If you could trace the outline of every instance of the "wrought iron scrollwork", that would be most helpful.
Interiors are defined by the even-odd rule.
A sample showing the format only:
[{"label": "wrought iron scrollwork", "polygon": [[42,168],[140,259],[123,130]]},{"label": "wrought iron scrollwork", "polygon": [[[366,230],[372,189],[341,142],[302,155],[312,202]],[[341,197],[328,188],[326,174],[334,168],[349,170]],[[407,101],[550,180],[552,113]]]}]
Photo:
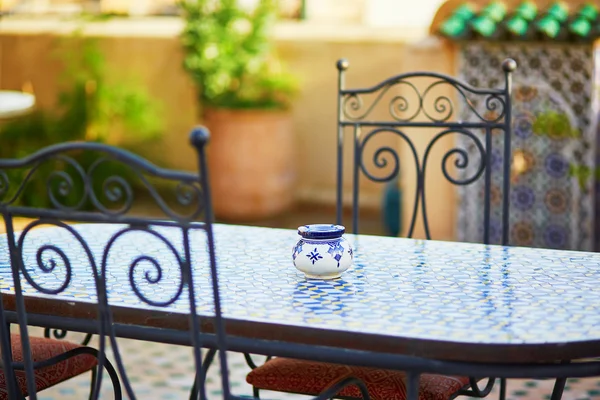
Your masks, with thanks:
[{"label": "wrought iron scrollwork", "polygon": [[[422,212],[426,238],[430,238],[427,218],[425,177],[432,149],[442,137],[452,134],[464,136],[473,148],[453,147],[442,154],[441,171],[446,180],[454,185],[461,186],[469,185],[485,175],[486,190],[490,190],[491,168],[486,171],[491,155],[491,135],[502,131],[504,138],[504,159],[510,159],[511,105],[511,74],[517,69],[514,60],[508,59],[501,64],[505,83],[503,88],[477,88],[446,75],[429,72],[418,72],[396,75],[371,87],[350,89],[344,87],[345,73],[350,64],[345,60],[337,61],[338,81],[337,187],[336,194],[337,222],[342,224],[344,166],[343,161],[346,128],[352,128],[355,146],[352,197],[352,231],[358,233],[359,174],[364,174],[369,180],[377,182],[390,182],[398,178],[400,171],[400,157],[398,151],[389,145],[383,145],[373,151],[371,164],[366,164],[370,157],[365,154],[366,145],[375,136],[383,132],[390,132],[397,136],[410,150],[407,157],[412,158],[416,169],[416,189],[408,235],[413,236],[419,207]],[[421,158],[414,143],[402,130],[424,128],[437,129],[441,131],[428,143]],[[502,225],[508,226],[509,167],[506,162],[503,168],[504,180],[502,194]],[[458,120],[458,109],[465,109],[475,117],[464,121]],[[485,218],[489,225],[490,196],[485,194]],[[508,227],[502,230],[502,243],[508,244]],[[489,226],[485,226],[484,242],[489,242]],[[387,112],[386,116],[375,112],[377,108]],[[481,137],[475,134],[478,130],[485,132]],[[373,129],[364,135],[364,128]],[[462,173],[457,177],[454,171]]]},{"label": "wrought iron scrollwork", "polygon": [[65,230],[70,233],[77,243],[81,246],[85,253],[95,276],[97,276],[97,269],[93,254],[87,243],[73,227],[62,222],[38,219],[28,224],[21,233],[17,241],[17,247],[19,258],[21,265],[21,272],[28,284],[41,293],[52,295],[60,294],[70,285],[73,274],[72,267],[72,263],[66,253],[60,248],[51,244],[46,244],[37,248],[36,253],[36,265],[40,272],[44,274],[54,273],[58,265],[57,260],[52,255],[52,253],[58,256],[64,269],[64,278],[56,288],[46,288],[37,283],[29,268],[27,268],[27,264],[24,256],[25,240],[33,228],[43,225],[51,225]]},{"label": "wrought iron scrollwork", "polygon": [[478,383],[479,379],[470,376],[469,381],[469,385],[468,389],[464,389],[459,392],[460,396],[461,395],[478,398],[483,398],[487,396],[492,390],[496,382],[496,378],[489,378],[484,388],[480,388]]},{"label": "wrought iron scrollwork", "polygon": [[[203,196],[197,175],[162,169],[130,153],[99,143],[66,143],[48,147],[23,159],[5,160],[0,164],[0,208],[17,205],[26,187],[43,170],[47,173],[46,182],[46,196],[53,209],[63,212],[99,212],[107,216],[121,216],[127,214],[132,208],[137,187],[144,190],[161,210],[167,218],[178,221],[188,221],[198,218],[204,211]],[[82,162],[67,154],[72,152],[77,153],[88,152],[98,157],[85,169]],[[16,185],[12,185],[9,172],[27,170],[24,178]],[[167,190],[158,190],[154,180],[164,181],[174,187]],[[103,165],[108,169],[111,165],[120,168],[119,172],[100,175]],[[174,200],[167,200],[166,195]]]},{"label": "wrought iron scrollwork", "polygon": [[387,182],[397,177],[400,171],[400,158],[396,149],[389,146],[383,146],[376,149],[373,153],[372,161],[374,166],[378,169],[383,169],[389,166],[389,158],[385,156],[387,155],[392,159],[391,171],[385,175],[381,176],[374,175],[369,169],[365,162],[364,151],[370,141],[375,137],[384,133],[391,133],[401,138],[405,144],[409,146],[414,161],[417,166],[420,164],[418,153],[413,141],[402,131],[398,129],[390,128],[377,128],[367,133],[359,144],[359,155],[358,166],[367,177],[372,180],[378,182]]},{"label": "wrought iron scrollwork", "polygon": [[[93,254],[89,246],[80,234],[71,226],[59,221],[44,219],[38,219],[29,223],[19,235],[16,241],[16,253],[19,257],[16,261],[19,266],[18,270],[28,284],[41,293],[48,295],[58,295],[64,292],[71,285],[73,277],[73,264],[66,251],[53,244],[45,244],[38,246],[35,250],[35,262],[33,268],[27,261],[24,251],[26,247],[26,241],[33,229],[45,225],[50,225],[68,232],[85,254],[91,268],[91,272],[97,284],[98,271]],[[87,334],[80,344],[85,347],[76,348],[44,361],[45,365],[52,365],[80,354],[90,354],[99,360],[98,365],[106,370],[112,382],[115,398],[121,398],[121,391],[118,377],[112,363],[105,359],[104,349],[100,352],[87,346],[91,340],[92,334]],[[46,287],[35,281],[37,274],[45,275],[49,274],[58,275],[59,270],[63,270],[64,279],[58,281],[58,287]],[[65,339],[68,333],[65,329],[52,329],[46,328],[43,335],[48,338]],[[38,363],[20,363],[23,365],[16,365],[15,369],[39,368],[43,367]],[[93,370],[92,377],[92,384],[94,387],[102,375]],[[97,285],[90,289],[98,291]],[[20,324],[26,323],[20,317]],[[81,263],[81,257],[76,260]],[[13,243],[13,240],[9,239],[9,243]]]},{"label": "wrought iron scrollwork", "polygon": [[470,131],[466,129],[456,129],[445,130],[437,134],[428,144],[424,153],[422,167],[423,174],[425,174],[427,163],[432,149],[437,142],[444,137],[453,134],[459,134],[471,139],[479,153],[479,164],[473,175],[460,179],[451,177],[448,167],[448,163],[454,156],[454,166],[459,169],[465,169],[469,166],[470,160],[469,154],[465,148],[461,147],[454,147],[445,152],[442,158],[441,169],[444,176],[448,181],[455,185],[468,185],[480,178],[486,166],[485,161],[487,156],[485,148],[478,137]]},{"label": "wrought iron scrollwork", "polygon": [[135,272],[143,263],[147,263],[153,268],[144,270],[142,274],[146,288],[162,284],[165,278],[164,268],[156,257],[144,254],[138,256],[131,261],[128,270],[129,283],[131,288],[139,300],[153,307],[167,307],[180,299],[184,286],[184,280],[183,273],[185,264],[174,245],[163,235],[155,230],[146,228],[128,227],[120,230],[111,237],[106,246],[102,257],[101,272],[101,276],[104,280],[108,279],[107,267],[109,254],[117,241],[125,235],[136,232],[146,234],[156,239],[164,245],[163,249],[173,256],[174,260],[178,263],[178,282],[175,287],[174,293],[165,300],[159,301],[150,298],[141,291],[140,286],[135,277]]},{"label": "wrought iron scrollwork", "polygon": [[[86,199],[86,194],[87,190],[84,190],[80,196],[79,200],[73,206],[69,206],[61,202],[58,197],[66,198],[73,193],[75,186],[74,177],[65,170],[54,170],[49,175],[47,179],[47,194],[52,204],[56,209],[64,211],[73,211],[81,209]],[[54,159],[62,162],[76,171],[76,176],[85,185],[86,180],[85,177],[86,173],[80,164],[71,157],[59,154]],[[55,188],[57,188],[57,193],[55,193]]]},{"label": "wrought iron scrollwork", "polygon": [[[364,121],[383,100],[391,89],[397,90],[408,89],[407,93],[393,95],[387,105],[391,119],[396,122],[405,123],[413,122],[420,116],[430,123],[447,123],[455,114],[455,105],[449,95],[436,93],[437,89],[450,88],[461,101],[481,122],[494,123],[502,122],[506,116],[506,103],[502,96],[504,92],[498,89],[481,90],[446,76],[434,73],[409,73],[395,76],[369,88],[352,90],[340,90],[342,115],[347,121],[354,122]],[[474,103],[480,100],[485,106],[485,113],[481,113]],[[427,84],[424,89],[419,89],[417,82],[423,82]],[[375,96],[373,100],[367,103],[363,98],[367,96]],[[409,98],[416,99],[411,103]]]},{"label": "wrought iron scrollwork", "polygon": [[105,157],[100,157],[90,167],[86,175],[89,182],[89,187],[93,189],[90,192],[90,199],[95,207],[102,212],[106,214],[117,215],[122,215],[128,212],[133,204],[133,190],[129,182],[121,176],[112,175],[104,179],[101,186],[103,196],[112,204],[117,205],[117,209],[107,208],[98,197],[94,188],[94,184],[93,174],[101,164],[110,161]]},{"label": "wrought iron scrollwork", "polygon": [[[44,337],[48,338],[52,338],[60,340],[65,339],[68,335],[69,333],[70,332],[64,329],[57,329],[45,328],[44,331]],[[82,346],[86,346],[90,343],[93,336],[93,335],[88,333],[80,343]]]},{"label": "wrought iron scrollwork", "polygon": [[[110,274],[108,270],[110,254],[119,240],[127,235],[136,233],[147,235],[159,242],[162,246],[160,250],[163,255],[165,251],[172,256],[175,261],[178,282],[174,285],[170,282],[165,284],[167,278],[165,268],[157,258],[149,254],[140,254],[130,261],[128,269],[129,286],[138,300],[150,306],[163,308],[171,305],[183,297],[184,287],[190,283],[188,278],[184,276],[184,271],[189,271],[189,260],[182,257],[174,244],[167,237],[156,230],[146,227],[129,226],[119,230],[111,236],[103,250],[99,274],[99,281],[98,304],[101,317],[99,338],[100,346],[100,352],[103,353],[107,344],[107,340],[110,342],[120,376],[126,392],[130,398],[135,398],[135,394],[127,377],[127,373],[124,367],[116,338],[109,300],[106,288],[110,286]],[[142,287],[147,289],[161,284],[165,287],[174,288],[172,293],[165,299],[150,298],[144,291]],[[136,279],[136,271],[145,265],[146,269],[142,270],[141,275],[144,283],[142,286]],[[99,391],[101,376],[97,385]],[[190,300],[194,305],[196,300]]]},{"label": "wrought iron scrollwork", "polygon": [[[115,386],[115,398],[121,399],[121,387],[117,378],[120,374],[128,398],[136,398],[127,376],[116,338],[112,309],[109,302],[112,274],[108,272],[109,254],[116,251],[113,245],[126,234],[143,234],[158,242],[160,257],[152,255],[153,247],[131,260],[127,272],[132,297],[144,305],[165,308],[187,297],[190,316],[190,342],[194,347],[194,359],[198,370],[202,368],[200,333],[191,267],[189,231],[199,229],[206,233],[211,274],[214,282],[213,294],[219,349],[225,351],[217,283],[212,226],[212,215],[204,149],[209,135],[205,128],[193,129],[190,140],[197,152],[198,172],[190,173],[162,169],[133,154],[118,148],[98,143],[71,142],[48,147],[21,159],[0,159],[0,206],[6,225],[16,300],[16,309],[24,355],[30,354],[31,347],[28,337],[27,310],[24,293],[35,292],[50,296],[63,295],[82,275],[87,274],[85,282],[91,297],[96,297],[97,319],[94,329],[87,323],[86,328],[98,335],[100,351],[94,351],[99,366],[106,368]],[[103,248],[91,248],[80,233],[77,225],[68,225],[65,221],[119,224]],[[137,217],[130,214],[139,188],[145,189],[164,216]],[[45,185],[39,193],[47,196],[45,208],[35,208],[23,203],[24,188],[35,179]],[[66,234],[69,245],[58,245],[46,237],[42,243],[32,230],[43,225],[53,226],[57,235]],[[29,394],[35,399],[35,364],[30,357],[25,357],[22,367],[26,373]],[[14,234],[13,216],[33,218],[20,234]],[[91,399],[98,399],[103,373],[93,375]],[[46,337],[65,339],[68,333],[65,329],[49,329],[44,332]],[[108,342],[112,348],[117,374],[106,356]],[[157,297],[149,293],[159,285],[171,291]],[[179,232],[181,240],[171,240],[161,229]],[[175,261],[167,269],[162,258],[171,254]],[[94,158],[80,157],[85,152],[95,153]],[[170,192],[162,191],[163,183],[169,183]],[[92,335],[87,335],[82,344],[89,344]],[[229,389],[225,386],[224,393],[229,397]],[[196,221],[203,213],[204,220]],[[183,296],[186,288],[190,296]]]},{"label": "wrought iron scrollwork", "polygon": [[[124,368],[116,339],[107,289],[110,285],[111,275],[108,270],[109,257],[119,239],[128,234],[141,234],[148,235],[164,246],[160,249],[162,259],[166,251],[174,257],[176,267],[169,269],[177,274],[178,283],[173,284],[173,274],[167,275],[164,267],[156,257],[149,254],[142,254],[134,258],[129,264],[128,273],[130,288],[138,300],[153,307],[168,307],[183,297],[184,286],[188,280],[184,276],[184,271],[189,270],[189,260],[184,259],[171,240],[156,230],[146,227],[129,226],[117,230],[109,239],[103,249],[101,263],[98,269],[97,257],[76,228],[58,221],[39,219],[28,224],[18,237],[16,245],[21,265],[20,271],[27,283],[40,293],[55,295],[63,293],[72,283],[75,278],[73,272],[73,261],[69,256],[76,248],[62,249],[54,244],[42,244],[33,249],[35,253],[35,263],[25,257],[25,249],[32,250],[26,243],[33,229],[42,225],[49,225],[63,229],[71,235],[80,248],[80,252],[84,253],[91,268],[89,272],[94,278],[95,285],[88,290],[96,292],[99,312],[98,330],[100,346],[98,355],[101,365],[110,365],[105,355],[107,340],[111,343],[112,351],[117,362],[116,366],[126,391],[131,398],[136,398]],[[144,290],[160,284],[173,289],[166,299],[157,299],[148,295]],[[35,281],[42,274],[52,274],[56,276],[60,271],[63,277],[55,287],[46,287]],[[61,329],[46,329],[45,333],[46,337],[53,336],[58,339],[64,339],[68,331]],[[98,393],[102,377],[98,375],[94,391]],[[87,335],[83,342],[86,346],[89,342],[91,335]],[[81,262],[81,257],[77,257],[77,262]],[[143,282],[137,281],[140,276]],[[168,277],[169,283],[164,283]]]},{"label": "wrought iron scrollwork", "polygon": [[[471,157],[469,152],[461,147],[453,147],[449,149],[442,155],[441,164],[441,170],[444,177],[451,183],[459,186],[471,184],[481,177],[486,167],[487,152],[480,138],[468,129],[460,128],[446,129],[436,134],[428,143],[421,158],[413,140],[406,134],[402,130],[390,127],[383,127],[373,129],[364,135],[357,144],[358,154],[355,167],[361,170],[363,174],[371,180],[377,182],[388,182],[397,178],[400,171],[400,157],[396,149],[388,145],[383,145],[374,149],[372,153],[372,159],[366,156],[367,145],[377,136],[386,133],[392,134],[399,138],[410,149],[409,153],[412,157],[412,162],[416,169],[416,181],[417,185],[414,197],[413,210],[407,236],[412,236],[415,226],[419,207],[422,214],[426,236],[430,239],[426,205],[426,190],[425,179],[433,148],[443,138],[449,135],[458,134],[466,137],[472,141],[479,154],[478,163],[470,175],[460,178],[452,177],[450,164],[459,169],[465,170],[471,165]],[[389,170],[378,176],[368,168],[372,164],[376,170]],[[371,159],[372,163],[367,164],[367,159]]]}]

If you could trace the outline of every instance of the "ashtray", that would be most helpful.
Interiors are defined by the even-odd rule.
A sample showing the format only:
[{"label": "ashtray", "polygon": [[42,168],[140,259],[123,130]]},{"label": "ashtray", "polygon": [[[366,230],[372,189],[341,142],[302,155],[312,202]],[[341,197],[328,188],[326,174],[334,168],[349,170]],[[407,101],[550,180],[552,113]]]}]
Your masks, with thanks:
[{"label": "ashtray", "polygon": [[342,236],[345,232],[345,227],[340,225],[324,224],[313,224],[298,227],[298,233],[301,237],[293,249],[293,262],[295,267],[302,272],[310,279],[319,279],[328,280],[337,278],[351,266],[353,258],[353,252],[349,242]]}]

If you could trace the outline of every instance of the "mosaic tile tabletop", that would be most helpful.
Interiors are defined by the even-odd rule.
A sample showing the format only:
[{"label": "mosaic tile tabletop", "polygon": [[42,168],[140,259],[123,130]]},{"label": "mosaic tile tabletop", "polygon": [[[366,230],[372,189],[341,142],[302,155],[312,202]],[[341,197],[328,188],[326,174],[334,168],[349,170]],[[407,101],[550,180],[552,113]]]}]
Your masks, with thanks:
[{"label": "mosaic tile tabletop", "polygon": [[[346,235],[353,247],[355,264],[336,281],[307,280],[292,264],[292,249],[299,237],[293,230],[217,225],[215,229],[219,273],[225,316],[229,318],[315,328],[378,334],[396,337],[483,344],[534,344],[600,340],[600,254],[590,253],[379,237]],[[142,294],[155,301],[166,301],[177,292],[180,279],[174,256],[161,242],[146,233],[132,233],[117,240],[108,257],[109,302],[132,307],[148,308],[133,293],[129,280],[129,266],[133,259],[143,254],[156,257],[164,268],[158,283],[147,283],[145,277],[157,280],[156,269],[150,265],[138,264],[133,273],[135,281],[140,283]],[[59,287],[64,277],[64,266],[55,254],[56,268],[50,273],[44,273],[36,266],[36,252],[42,245],[51,243],[63,249],[73,265],[72,283],[61,296],[80,301],[94,301],[93,282],[89,262],[75,239],[64,229],[50,228],[31,231],[25,240],[24,250],[26,266],[36,281],[47,287]],[[204,232],[195,232],[192,237],[195,280],[197,286],[199,314],[211,315],[212,307]],[[96,261],[100,266],[104,247],[119,227],[107,225],[74,225],[76,229],[90,245]],[[0,286],[4,291],[12,290],[6,244],[3,237],[0,246]],[[159,229],[181,251],[181,233],[174,228]],[[188,312],[184,294],[172,307],[173,312]],[[27,292],[36,292],[29,286]]]}]

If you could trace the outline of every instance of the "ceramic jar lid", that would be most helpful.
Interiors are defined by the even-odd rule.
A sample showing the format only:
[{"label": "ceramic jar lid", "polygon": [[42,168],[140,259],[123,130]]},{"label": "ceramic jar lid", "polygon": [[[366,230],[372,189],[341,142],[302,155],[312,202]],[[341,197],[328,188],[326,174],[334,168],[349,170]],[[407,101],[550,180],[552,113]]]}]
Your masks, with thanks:
[{"label": "ceramic jar lid", "polygon": [[298,227],[298,234],[307,239],[331,239],[340,238],[345,232],[345,227],[340,225],[326,224],[313,224],[311,225],[306,225]]}]

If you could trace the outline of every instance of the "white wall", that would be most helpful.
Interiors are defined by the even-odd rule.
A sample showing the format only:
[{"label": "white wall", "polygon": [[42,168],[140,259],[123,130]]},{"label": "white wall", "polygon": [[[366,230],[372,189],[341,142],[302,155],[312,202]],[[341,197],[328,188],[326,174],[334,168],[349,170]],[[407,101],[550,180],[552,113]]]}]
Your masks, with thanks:
[{"label": "white wall", "polygon": [[436,11],[445,0],[366,0],[364,18],[364,23],[371,26],[392,26],[418,28],[428,28]]}]

